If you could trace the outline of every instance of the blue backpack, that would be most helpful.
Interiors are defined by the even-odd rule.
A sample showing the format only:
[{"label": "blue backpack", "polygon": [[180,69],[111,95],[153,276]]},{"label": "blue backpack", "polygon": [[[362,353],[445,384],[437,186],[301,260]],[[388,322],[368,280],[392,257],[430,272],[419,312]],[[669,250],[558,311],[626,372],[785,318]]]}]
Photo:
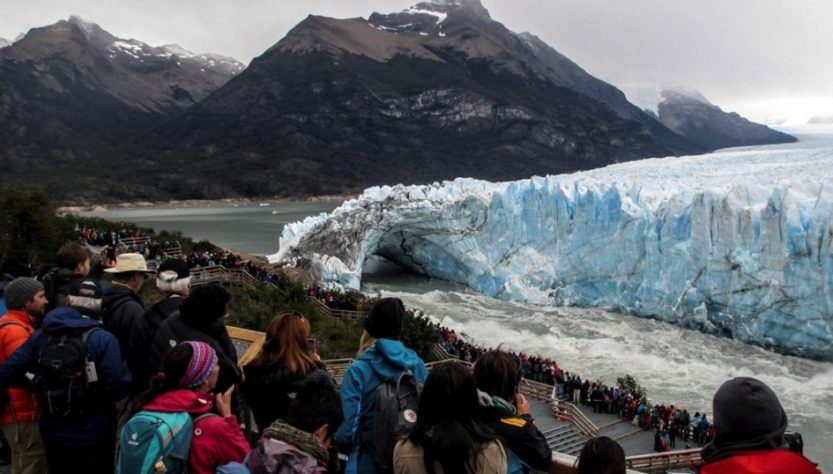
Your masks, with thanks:
[{"label": "blue backpack", "polygon": [[188,412],[174,412],[170,413],[142,410],[131,417],[121,430],[117,468],[117,474],[153,474],[157,473],[176,474],[183,474],[187,472],[189,453],[192,435],[193,422],[211,414],[203,414],[193,420]]}]

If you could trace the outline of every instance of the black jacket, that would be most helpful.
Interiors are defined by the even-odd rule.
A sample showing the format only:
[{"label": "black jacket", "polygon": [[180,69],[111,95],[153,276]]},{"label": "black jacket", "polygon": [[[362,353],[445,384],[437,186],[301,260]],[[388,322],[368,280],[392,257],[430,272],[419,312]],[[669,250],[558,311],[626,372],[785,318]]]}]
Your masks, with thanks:
[{"label": "black jacket", "polygon": [[129,350],[127,354],[127,362],[133,374],[134,383],[130,394],[135,395],[147,388],[150,379],[156,372],[157,367],[153,366],[151,362],[151,350],[156,333],[164,321],[171,315],[177,312],[184,298],[174,295],[159,301],[148,310],[146,316],[136,322],[130,335],[129,344]]},{"label": "black jacket", "polygon": [[184,341],[201,341],[211,346],[217,353],[220,372],[215,392],[221,393],[227,390],[231,385],[237,384],[241,381],[240,371],[237,365],[237,356],[235,348],[225,326],[221,326],[210,333],[206,330],[189,325],[182,317],[180,313],[176,312],[168,317],[161,325],[156,333],[150,353],[150,362],[153,370],[158,371],[164,354],[171,348]]},{"label": "black jacket", "polygon": [[103,303],[102,320],[106,329],[115,335],[119,343],[122,353],[128,354],[131,333],[137,322],[144,319],[147,311],[141,298],[129,288],[118,284],[113,284],[104,292]]},{"label": "black jacket", "polygon": [[532,417],[528,414],[518,416],[503,408],[494,406],[478,406],[477,419],[496,432],[505,442],[505,447],[510,450],[532,469],[547,471],[552,461],[552,452],[544,436],[534,423]]},{"label": "black jacket", "polygon": [[[261,431],[269,426],[273,422],[279,419],[285,420],[291,398],[290,397],[296,386],[294,383],[304,379],[305,377],[291,375],[283,364],[279,363],[269,366],[262,366],[248,365],[244,367],[245,381],[241,387],[241,391],[254,416],[257,427]],[[317,367],[313,366],[309,370],[308,375],[316,371]]]}]

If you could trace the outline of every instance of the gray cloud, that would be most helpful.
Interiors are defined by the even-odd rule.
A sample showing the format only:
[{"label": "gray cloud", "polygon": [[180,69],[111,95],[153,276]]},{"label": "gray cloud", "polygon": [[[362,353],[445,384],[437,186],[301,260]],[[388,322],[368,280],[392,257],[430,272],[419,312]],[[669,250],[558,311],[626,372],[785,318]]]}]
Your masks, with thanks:
[{"label": "gray cloud", "polygon": [[[801,121],[814,114],[833,113],[833,29],[828,25],[833,15],[833,2],[826,0],[737,0],[482,0],[492,17],[518,33],[529,30],[591,72],[630,93],[664,85],[684,85],[698,90],[724,109],[737,110],[758,120],[779,116]],[[26,2],[1,0],[0,37],[11,39],[31,27],[49,24],[74,14],[95,22],[117,36],[137,39],[153,45],[176,43],[195,52],[212,52],[228,55],[246,63],[282,38],[290,29],[309,14],[337,17],[368,17],[373,11],[394,12],[417,2],[394,0],[318,0],[307,2],[284,0],[246,0],[238,3],[225,0],[132,0],[113,2],[98,0],[33,0]]]}]

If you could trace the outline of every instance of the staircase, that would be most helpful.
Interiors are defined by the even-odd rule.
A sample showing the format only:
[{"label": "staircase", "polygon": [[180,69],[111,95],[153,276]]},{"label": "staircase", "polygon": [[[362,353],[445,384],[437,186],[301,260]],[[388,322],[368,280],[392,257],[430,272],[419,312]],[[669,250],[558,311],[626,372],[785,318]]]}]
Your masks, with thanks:
[{"label": "staircase", "polygon": [[570,455],[577,456],[580,452],[587,440],[571,423],[566,422],[559,424],[555,427],[542,432],[546,439],[549,446],[552,451]]}]

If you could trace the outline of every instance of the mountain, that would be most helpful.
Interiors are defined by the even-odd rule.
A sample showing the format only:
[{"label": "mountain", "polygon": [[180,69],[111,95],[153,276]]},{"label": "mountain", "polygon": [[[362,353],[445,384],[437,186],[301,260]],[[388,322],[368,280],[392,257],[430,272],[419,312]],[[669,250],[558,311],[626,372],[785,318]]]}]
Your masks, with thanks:
[{"label": "mountain", "polygon": [[[218,91],[163,126],[132,141],[137,160],[165,166],[165,176],[149,176],[161,192],[184,197],[217,197],[231,195],[315,194],[354,191],[373,184],[426,182],[463,176],[501,180],[594,168],[616,162],[655,156],[701,152],[706,150],[663,126],[655,118],[629,103],[621,91],[594,77],[531,34],[515,34],[493,19],[477,0],[425,2],[395,14],[373,13],[369,18],[335,19],[310,15]],[[224,173],[222,180],[212,179],[235,162],[235,173]]]},{"label": "mountain", "polygon": [[12,43],[13,42],[4,38],[0,38],[0,49],[10,46]]},{"label": "mountain", "polygon": [[791,143],[798,140],[794,137],[771,129],[764,125],[752,122],[733,112],[728,113],[711,103],[701,94],[695,91],[665,90],[661,92],[662,100],[658,106],[659,121],[672,130],[688,138],[696,144],[708,149],[715,149],[742,146],[784,143]]},{"label": "mountain", "polygon": [[0,159],[4,165],[4,176],[18,176],[56,188],[59,195],[80,191],[94,197],[104,188],[112,188],[112,184],[96,179],[89,179],[90,186],[79,186],[73,179],[87,174],[109,176],[112,169],[124,166],[122,151],[116,146],[124,139],[149,128],[203,99],[243,69],[243,65],[229,58],[211,55],[196,55],[174,45],[153,47],[136,40],[115,37],[95,24],[74,16],[51,25],[32,29],[21,39],[0,51],[0,147]]}]

